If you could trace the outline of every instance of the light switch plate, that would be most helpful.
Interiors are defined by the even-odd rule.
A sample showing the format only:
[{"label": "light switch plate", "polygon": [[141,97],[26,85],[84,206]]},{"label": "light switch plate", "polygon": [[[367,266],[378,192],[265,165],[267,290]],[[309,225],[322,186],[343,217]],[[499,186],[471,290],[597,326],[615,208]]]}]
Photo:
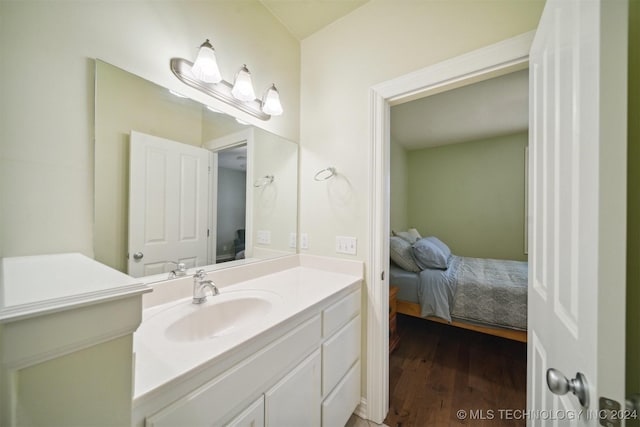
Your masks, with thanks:
[{"label": "light switch plate", "polygon": [[356,255],[357,253],[357,241],[356,237],[346,236],[336,236],[336,252],[345,254]]}]

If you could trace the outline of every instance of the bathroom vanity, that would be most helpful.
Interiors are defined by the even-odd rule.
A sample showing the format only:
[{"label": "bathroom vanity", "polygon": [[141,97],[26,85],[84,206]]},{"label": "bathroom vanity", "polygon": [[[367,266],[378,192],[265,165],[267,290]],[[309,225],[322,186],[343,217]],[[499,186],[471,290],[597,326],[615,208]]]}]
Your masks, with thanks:
[{"label": "bathroom vanity", "polygon": [[[220,294],[197,306],[191,303],[191,277],[159,285],[146,301],[142,324],[135,335],[136,374],[133,407],[133,421],[136,426],[212,425],[253,426],[343,426],[360,401],[361,295],[362,263],[296,255],[241,267],[209,272],[208,277],[220,288]],[[183,288],[183,294],[175,298],[178,288]],[[173,297],[164,297],[163,292],[171,292]]]},{"label": "bathroom vanity", "polygon": [[343,426],[360,402],[361,294],[363,266],[361,262],[295,255],[207,272],[206,279],[214,282],[220,293],[201,304],[192,304],[193,275],[148,285],[76,253],[31,257],[6,258],[2,260],[0,314],[0,424],[4,426],[94,425],[173,426],[179,425],[282,426]]}]

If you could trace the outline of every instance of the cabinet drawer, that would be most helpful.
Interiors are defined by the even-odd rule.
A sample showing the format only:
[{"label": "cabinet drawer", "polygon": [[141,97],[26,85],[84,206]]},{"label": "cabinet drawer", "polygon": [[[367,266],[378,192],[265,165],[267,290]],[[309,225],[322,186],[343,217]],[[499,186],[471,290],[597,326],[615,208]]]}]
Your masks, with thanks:
[{"label": "cabinet drawer", "polygon": [[328,337],[337,330],[360,311],[361,303],[361,291],[359,290],[345,297],[340,301],[323,311],[323,337]]},{"label": "cabinet drawer", "polygon": [[289,369],[314,347],[319,344],[321,331],[320,315],[317,315],[267,346],[254,355],[229,370],[146,419],[146,427],[174,427],[179,425],[202,426],[220,425],[221,419],[227,415],[230,409],[263,391],[266,384],[284,371]]},{"label": "cabinet drawer", "polygon": [[360,357],[361,337],[360,315],[358,315],[322,345],[322,395],[325,396],[332,390],[353,364]]},{"label": "cabinet drawer", "polygon": [[360,375],[361,371],[359,359],[351,368],[322,404],[322,423],[323,427],[344,426],[357,406],[360,400]]},{"label": "cabinet drawer", "polygon": [[265,416],[264,395],[262,396],[241,413],[228,423],[224,427],[264,427]]}]

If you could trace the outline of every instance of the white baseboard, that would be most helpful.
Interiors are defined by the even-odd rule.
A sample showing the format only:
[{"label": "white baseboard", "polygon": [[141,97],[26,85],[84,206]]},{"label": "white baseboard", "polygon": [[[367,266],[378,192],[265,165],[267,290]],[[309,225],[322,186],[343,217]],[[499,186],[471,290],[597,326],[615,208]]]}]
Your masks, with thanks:
[{"label": "white baseboard", "polygon": [[362,397],[359,404],[356,408],[354,412],[354,414],[363,419],[368,419],[367,402],[366,398]]}]

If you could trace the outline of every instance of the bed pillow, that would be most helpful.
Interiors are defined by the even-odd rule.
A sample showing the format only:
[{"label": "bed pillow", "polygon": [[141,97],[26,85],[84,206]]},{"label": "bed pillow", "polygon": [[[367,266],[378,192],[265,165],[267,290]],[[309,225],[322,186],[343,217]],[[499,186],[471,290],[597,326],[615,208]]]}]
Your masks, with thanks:
[{"label": "bed pillow", "polygon": [[412,228],[405,232],[397,232],[393,231],[393,235],[401,238],[405,240],[411,244],[413,244],[418,240],[422,238],[422,237],[419,232],[414,228]]},{"label": "bed pillow", "polygon": [[413,250],[411,244],[402,238],[397,236],[392,236],[390,239],[390,259],[402,269],[412,272],[420,272],[420,269],[416,263],[412,254]]},{"label": "bed pillow", "polygon": [[413,255],[416,263],[421,270],[426,268],[447,270],[451,256],[451,252],[447,245],[435,237],[428,237],[418,240],[413,246]]}]

